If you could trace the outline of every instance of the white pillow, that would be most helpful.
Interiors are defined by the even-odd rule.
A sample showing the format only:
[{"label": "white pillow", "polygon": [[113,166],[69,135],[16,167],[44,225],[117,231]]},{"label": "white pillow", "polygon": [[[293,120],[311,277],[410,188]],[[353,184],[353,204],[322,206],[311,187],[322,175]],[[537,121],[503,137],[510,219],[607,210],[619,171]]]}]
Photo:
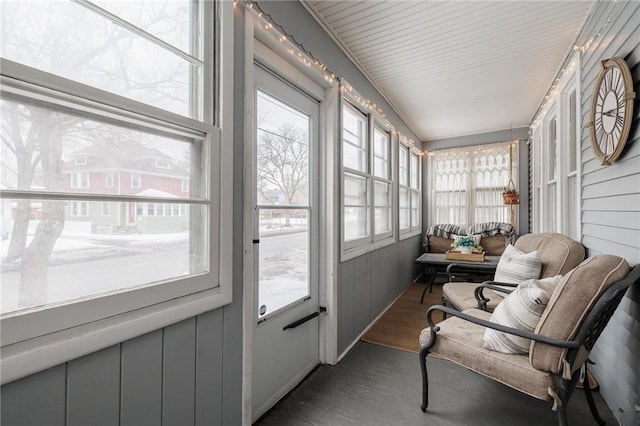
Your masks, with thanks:
[{"label": "white pillow", "polygon": [[[517,249],[511,243],[505,249],[498,263],[494,277],[494,281],[498,282],[507,283],[518,284],[523,281],[530,279],[536,279],[540,277],[542,266],[542,261],[537,252],[525,253]],[[497,295],[503,297],[507,294],[495,291]],[[514,287],[504,287],[512,291]]]},{"label": "white pillow", "polygon": [[[524,281],[496,307],[490,321],[499,324],[525,331],[533,332],[536,327],[556,285],[560,282],[562,276],[558,276],[546,278],[540,280],[532,279]],[[529,352],[530,340],[522,337],[487,328],[485,331],[483,347],[490,350],[511,354],[525,354]]]}]

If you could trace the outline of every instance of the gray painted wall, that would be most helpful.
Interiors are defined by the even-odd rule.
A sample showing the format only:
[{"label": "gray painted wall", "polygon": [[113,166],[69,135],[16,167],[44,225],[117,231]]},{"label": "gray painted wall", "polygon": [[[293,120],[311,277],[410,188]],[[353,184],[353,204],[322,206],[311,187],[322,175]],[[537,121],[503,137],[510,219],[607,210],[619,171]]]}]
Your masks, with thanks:
[{"label": "gray painted wall", "polygon": [[[422,149],[428,151],[471,146],[490,143],[507,141],[516,139],[522,141],[529,140],[528,127],[522,127],[514,129],[507,129],[493,132],[427,141],[422,142]],[[518,169],[519,173],[518,180],[520,183],[520,205],[518,206],[519,220],[518,235],[529,233],[529,188],[528,184],[529,150],[526,142],[520,142],[519,147],[519,164]],[[434,224],[428,223],[428,208],[430,201],[430,193],[427,191],[423,191],[423,228],[425,229]],[[428,168],[428,161],[427,156],[423,156],[423,188],[427,188]]]},{"label": "gray painted wall", "polygon": [[[3,426],[23,425],[28,426],[149,425],[239,425],[242,421],[242,250],[243,223],[244,81],[236,76],[234,84],[234,142],[233,303],[222,308],[138,337],[3,386],[0,393],[2,407],[0,421]],[[414,260],[419,252],[419,238],[415,237],[354,260],[358,265],[358,275],[344,284],[340,283],[340,312],[338,317],[342,340],[354,339],[353,330],[362,329],[410,283],[415,271]],[[358,70],[298,2],[274,2],[260,3],[280,23],[337,74],[344,77],[365,96],[383,107],[388,119],[406,136],[417,139]],[[234,75],[244,76],[244,9],[238,6],[235,13]],[[341,290],[352,288],[352,294]],[[359,288],[354,287],[356,278]],[[349,310],[357,313],[352,317]]]},{"label": "gray painted wall", "polygon": [[415,264],[415,260],[422,251],[421,242],[421,236],[414,236],[393,245],[388,246],[340,264],[338,270],[338,298],[339,302],[338,311],[338,354],[344,352],[385,308],[421,273],[420,268]]},{"label": "gray painted wall", "polygon": [[[634,107],[634,120],[626,147],[618,161],[610,166],[604,167],[593,157],[587,128],[583,129],[581,136],[582,160],[582,242],[586,247],[590,256],[601,253],[612,254],[626,258],[632,265],[640,262],[640,103],[637,97]],[[630,289],[593,351],[591,358],[598,364],[592,368],[601,386],[603,396],[614,413],[624,425],[637,424],[634,404],[640,405],[640,288]],[[581,65],[582,123],[588,122],[593,86],[598,73],[601,60],[619,56],[624,58],[631,69],[636,93],[640,93],[640,2],[598,2],[579,39],[579,44],[583,44],[597,32],[601,33],[583,55]]]}]

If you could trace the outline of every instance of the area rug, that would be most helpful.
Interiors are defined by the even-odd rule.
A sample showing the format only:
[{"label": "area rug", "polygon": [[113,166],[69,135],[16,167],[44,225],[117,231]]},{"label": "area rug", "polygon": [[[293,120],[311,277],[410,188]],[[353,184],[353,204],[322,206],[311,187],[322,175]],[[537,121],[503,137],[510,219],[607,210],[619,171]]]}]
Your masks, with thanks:
[{"label": "area rug", "polygon": [[[440,284],[434,284],[432,293],[426,292],[424,302],[421,305],[420,300],[425,283],[413,283],[404,291],[363,336],[361,340],[371,343],[415,353],[419,352],[420,348],[419,341],[420,332],[427,326],[426,313],[428,308],[433,305],[441,304],[442,288]],[[437,322],[442,320],[441,312],[436,312],[432,318]]]}]

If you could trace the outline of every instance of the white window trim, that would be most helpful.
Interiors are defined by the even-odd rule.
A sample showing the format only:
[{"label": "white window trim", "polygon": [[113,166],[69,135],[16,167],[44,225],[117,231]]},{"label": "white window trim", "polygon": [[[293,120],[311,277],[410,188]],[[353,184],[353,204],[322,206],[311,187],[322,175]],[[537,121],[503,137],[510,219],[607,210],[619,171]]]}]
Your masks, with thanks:
[{"label": "white window trim", "polygon": [[[518,176],[519,164],[519,144],[514,141],[504,141],[502,142],[493,142],[447,149],[445,150],[450,150],[471,151],[479,149],[487,148],[495,144],[511,144],[513,148],[512,167],[512,179],[517,191],[520,193]],[[436,182],[434,178],[435,167],[434,160],[435,153],[431,152],[428,156],[428,177],[429,181],[428,183],[431,200],[428,210],[428,219],[429,223],[437,223],[436,214],[437,205],[435,201],[436,199]],[[476,205],[474,196],[476,188],[475,181],[472,177],[473,171],[473,165],[471,165],[469,171],[469,177],[465,189],[466,196],[467,216],[463,225],[467,226],[476,222],[473,216]],[[515,208],[514,215],[515,228],[517,229],[519,222],[519,210]]]},{"label": "white window trim", "polygon": [[[582,154],[580,137],[582,132],[581,121],[581,94],[580,57],[579,53],[575,53],[569,62],[573,64],[558,83],[557,90],[546,105],[541,110],[539,114],[541,118],[531,126],[532,142],[532,171],[533,191],[531,211],[532,216],[533,232],[558,232],[566,234],[578,241],[582,234],[581,210],[580,205],[582,185],[581,180]],[[555,209],[554,228],[547,214],[549,157],[548,148],[548,134],[550,119],[556,117],[556,177],[554,181],[556,186]],[[574,90],[576,95],[576,129],[576,170],[570,173],[568,169],[568,162],[569,158],[568,143],[570,131],[569,120],[569,98]],[[576,176],[576,192],[574,201],[576,206],[575,216],[571,218],[568,211],[568,196],[569,192],[567,178]],[[576,235],[570,235],[570,220],[575,221]]]},{"label": "white window trim", "polygon": [[[398,224],[399,240],[403,240],[422,234],[422,172],[423,167],[422,162],[422,157],[417,149],[409,144],[405,137],[399,137],[397,152],[401,147],[407,150],[407,162],[406,166],[407,174],[406,178],[407,185],[400,185],[400,181],[399,174],[397,179],[398,185],[398,205],[397,209],[398,213]],[[407,190],[409,199],[409,227],[400,229],[399,224],[399,196],[401,187]],[[418,188],[412,188],[411,183],[411,159],[412,155],[416,155],[418,160]],[[415,225],[413,222],[412,217],[413,202],[412,193],[418,193],[419,210],[418,221]],[[400,159],[398,153],[398,174],[400,170],[399,163]]]},{"label": "white window trim", "polygon": [[[395,158],[394,139],[392,136],[392,128],[373,117],[371,119],[370,134],[369,138],[370,142],[370,157],[371,171],[370,169],[372,191],[371,212],[370,212],[373,242],[382,240],[386,240],[394,237],[395,232],[396,214],[394,206],[394,202],[396,190],[396,184],[394,179],[395,173]],[[389,188],[389,230],[385,232],[376,233],[375,216],[376,203],[375,198],[375,186],[376,182],[386,183]],[[376,128],[387,135],[388,143],[387,161],[388,167],[388,178],[383,178],[375,176],[375,140],[374,133]]]},{"label": "white window trim", "polygon": [[[125,292],[91,300],[98,303],[70,303],[55,307],[59,322],[55,330],[44,334],[40,328],[49,326],[42,319],[51,314],[53,309],[34,310],[28,315],[10,315],[2,319],[1,384],[7,383],[129,339],[228,304],[232,301],[232,253],[233,193],[231,184],[233,176],[233,136],[232,132],[233,94],[233,8],[232,2],[205,3],[206,7],[217,7],[220,14],[218,18],[220,45],[218,61],[219,85],[219,123],[224,132],[213,126],[208,126],[210,148],[209,161],[220,158],[219,167],[213,167],[210,189],[212,204],[219,200],[219,206],[214,205],[210,212],[210,230],[219,235],[218,244],[210,244],[210,262],[219,262],[216,288],[207,283],[205,288],[187,295],[167,299],[154,297],[159,285],[141,289],[138,300],[146,300],[144,307],[132,306],[131,295]],[[148,115],[130,114],[133,120],[144,122],[148,126],[159,121],[161,127],[198,127],[203,125],[191,119],[95,89],[4,60],[2,60],[3,86],[15,79],[13,89],[20,92],[22,84],[41,86],[40,90],[29,90],[29,95],[37,95],[38,91],[49,94],[55,91],[61,105],[70,102],[77,107],[83,103],[94,108],[101,108],[106,115],[116,111],[145,111]],[[82,323],[83,319],[95,317],[97,308],[103,310],[109,306],[118,306],[121,313]],[[69,96],[89,93],[98,103],[89,100],[77,102]],[[213,98],[204,106],[205,117],[212,116]],[[39,330],[34,337],[25,339],[25,330]],[[212,40],[208,37],[205,48],[213,52]],[[205,84],[212,84],[213,75],[204,77]],[[198,280],[204,282],[209,281],[204,274]]]},{"label": "white window trim", "polygon": [[[357,97],[362,98],[354,89],[342,94],[339,110],[340,118],[339,122],[340,140],[339,150],[340,154],[339,168],[340,172],[340,193],[344,195],[344,177],[347,172],[367,179],[367,206],[369,210],[368,236],[360,239],[347,241],[344,240],[344,198],[340,197],[340,219],[341,263],[392,244],[396,243],[397,216],[394,206],[394,200],[396,199],[397,185],[393,179],[396,174],[394,164],[396,156],[394,152],[395,149],[391,135],[391,129],[377,113],[364,111],[358,107]],[[373,131],[374,125],[389,132],[391,148],[392,173],[391,192],[392,207],[391,211],[392,219],[391,231],[377,236],[374,233],[375,206],[374,195],[374,186],[375,179],[373,171]],[[367,171],[363,172],[344,167],[343,157],[342,116],[345,101],[354,110],[365,116],[367,124]],[[343,84],[349,86],[347,82],[343,80]]]}]

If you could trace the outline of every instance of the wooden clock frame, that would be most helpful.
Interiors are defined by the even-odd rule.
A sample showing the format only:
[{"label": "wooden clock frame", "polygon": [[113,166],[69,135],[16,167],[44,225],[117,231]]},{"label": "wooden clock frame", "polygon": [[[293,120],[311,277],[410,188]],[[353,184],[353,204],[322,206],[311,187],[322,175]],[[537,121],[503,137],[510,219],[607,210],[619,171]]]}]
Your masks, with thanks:
[{"label": "wooden clock frame", "polygon": [[[595,155],[603,165],[609,165],[616,161],[623,151],[628,138],[633,117],[633,108],[636,95],[633,86],[633,80],[628,66],[625,60],[619,56],[601,61],[601,69],[595,83],[591,102],[590,121],[587,125],[590,129],[591,145]],[[610,133],[604,127],[602,117],[615,110],[617,119],[622,121],[621,127],[614,123]],[[605,99],[611,92],[616,96],[616,107],[605,113]],[[618,70],[621,76],[615,82],[606,78],[614,68]],[[623,86],[623,92],[616,90],[621,82]],[[614,130],[620,128],[620,134],[616,137]],[[613,146],[610,151],[606,145],[603,149],[603,144]],[[600,94],[604,92],[604,97]]]}]

